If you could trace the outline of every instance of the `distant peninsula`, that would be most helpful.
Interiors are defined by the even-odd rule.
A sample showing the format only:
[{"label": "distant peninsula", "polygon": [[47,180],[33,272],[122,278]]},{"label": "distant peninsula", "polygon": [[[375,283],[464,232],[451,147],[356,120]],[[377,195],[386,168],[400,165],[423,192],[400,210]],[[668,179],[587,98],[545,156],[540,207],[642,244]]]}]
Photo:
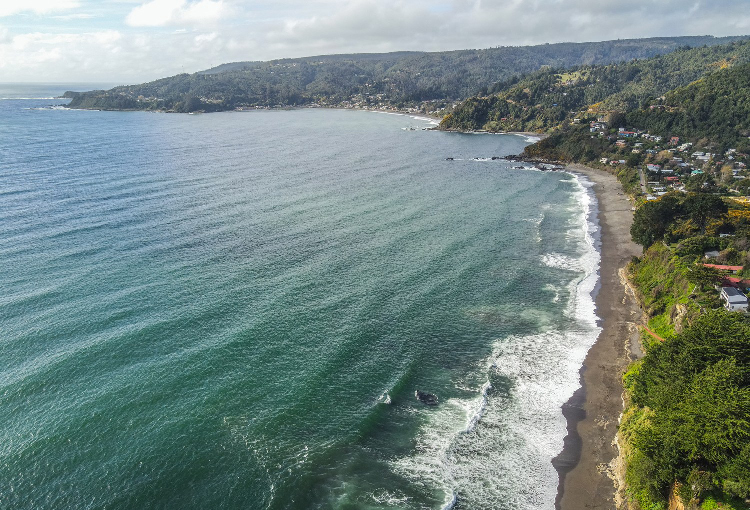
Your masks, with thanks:
[{"label": "distant peninsula", "polygon": [[209,112],[261,108],[308,106],[393,109],[441,116],[457,102],[476,94],[485,94],[496,83],[546,68],[565,68],[581,65],[598,65],[649,58],[682,48],[721,45],[747,37],[692,36],[621,40],[581,43],[565,43],[438,52],[402,52],[375,54],[330,55],[280,60],[230,63],[192,74],[181,74],[138,85],[119,86],[111,89],[80,92],[67,91],[64,96],[71,99],[69,108],[109,110],[144,110],[174,112]]}]

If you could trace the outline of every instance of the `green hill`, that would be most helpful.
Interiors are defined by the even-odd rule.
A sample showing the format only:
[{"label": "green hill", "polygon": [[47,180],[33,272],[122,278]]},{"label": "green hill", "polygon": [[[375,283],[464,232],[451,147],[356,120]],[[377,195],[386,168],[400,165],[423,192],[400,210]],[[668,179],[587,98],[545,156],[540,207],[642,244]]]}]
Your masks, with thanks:
[{"label": "green hill", "polygon": [[489,89],[490,95],[471,97],[459,105],[441,122],[441,128],[451,130],[522,131],[546,131],[577,115],[601,114],[613,111],[627,111],[651,104],[659,97],[674,89],[687,85],[716,70],[750,62],[750,41],[737,41],[725,45],[695,48],[683,48],[671,53],[647,59],[600,66],[580,66],[565,70],[557,69],[542,70],[522,78],[498,83]]},{"label": "green hill", "polygon": [[712,73],[687,86],[679,88],[666,94],[663,99],[654,101],[649,107],[630,111],[627,116],[626,124],[651,132],[672,135],[704,145],[701,140],[710,141],[717,144],[725,149],[737,145],[750,136],[750,64],[743,64]]},{"label": "green hill", "polygon": [[150,109],[184,111],[211,111],[258,106],[290,106],[314,103],[326,105],[413,106],[430,101],[445,102],[463,99],[500,81],[548,66],[556,68],[601,64],[647,58],[672,51],[685,46],[713,46],[742,38],[719,38],[705,37],[658,38],[585,43],[569,43],[440,52],[406,52],[375,54],[336,55],[277,60],[266,62],[241,62],[223,65],[199,73],[178,75],[139,85],[116,87],[108,91],[70,92],[70,107],[104,109]]}]

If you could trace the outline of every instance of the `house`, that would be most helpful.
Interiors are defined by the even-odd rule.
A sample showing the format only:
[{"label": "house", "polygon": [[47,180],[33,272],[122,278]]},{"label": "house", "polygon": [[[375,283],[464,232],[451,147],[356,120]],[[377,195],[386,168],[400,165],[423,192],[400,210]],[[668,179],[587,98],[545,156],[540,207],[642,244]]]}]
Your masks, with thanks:
[{"label": "house", "polygon": [[704,252],[704,257],[707,259],[711,259],[718,258],[720,254],[718,250],[709,250]]},{"label": "house", "polygon": [[675,146],[679,144],[679,137],[675,136],[671,136],[669,144],[671,145],[675,145]]},{"label": "house", "polygon": [[729,311],[748,311],[748,299],[744,294],[734,287],[722,287],[720,293],[721,299],[725,302],[724,306]]},{"label": "house", "polygon": [[651,172],[658,172],[662,169],[661,165],[655,164],[647,164],[647,169]]},{"label": "house", "polygon": [[726,271],[732,274],[736,274],[743,269],[743,266],[720,265],[716,264],[703,264],[704,267],[708,267],[716,269],[722,271]]}]

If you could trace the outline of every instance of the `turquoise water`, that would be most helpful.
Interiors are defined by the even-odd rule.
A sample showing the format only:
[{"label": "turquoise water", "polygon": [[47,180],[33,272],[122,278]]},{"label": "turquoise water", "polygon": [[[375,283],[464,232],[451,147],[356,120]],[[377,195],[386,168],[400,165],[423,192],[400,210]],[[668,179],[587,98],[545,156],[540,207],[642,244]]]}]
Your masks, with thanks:
[{"label": "turquoise water", "polygon": [[[0,332],[0,507],[17,509],[62,508],[424,509],[457,508],[553,508],[557,477],[549,462],[561,449],[566,426],[558,407],[576,390],[581,360],[598,332],[590,295],[596,278],[595,211],[585,183],[568,174],[514,169],[507,161],[473,160],[519,152],[528,142],[520,136],[462,135],[421,130],[429,123],[405,116],[328,110],[234,112],[199,115],[74,111],[49,108],[59,99],[0,100]],[[48,93],[0,90],[2,97],[51,97],[65,89]],[[441,404],[429,408],[414,398],[417,389],[436,394]]]}]

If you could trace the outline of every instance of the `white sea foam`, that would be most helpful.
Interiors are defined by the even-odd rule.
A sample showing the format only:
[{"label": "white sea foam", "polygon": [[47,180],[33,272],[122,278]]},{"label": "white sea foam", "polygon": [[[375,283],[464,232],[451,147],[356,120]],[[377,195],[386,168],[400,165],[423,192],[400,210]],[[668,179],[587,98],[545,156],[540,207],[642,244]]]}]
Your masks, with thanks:
[{"label": "white sea foam", "polygon": [[557,253],[549,253],[541,256],[541,262],[545,265],[549,267],[568,270],[579,271],[582,269],[581,260],[573,257]]},{"label": "white sea foam", "polygon": [[402,506],[409,501],[408,497],[399,492],[387,491],[389,490],[381,490],[370,493],[370,497],[377,503],[381,504],[385,504],[389,506],[395,506],[397,505]]},{"label": "white sea foam", "polygon": [[546,285],[542,287],[542,289],[549,292],[554,293],[554,297],[552,298],[552,302],[559,302],[560,296],[560,289],[555,286],[551,284],[546,284]]},{"label": "white sea foam", "polygon": [[[451,509],[458,500],[468,508],[509,508],[525,510],[553,509],[559,476],[550,461],[562,450],[567,425],[560,408],[580,386],[579,370],[587,353],[599,334],[595,312],[594,297],[600,259],[596,203],[591,192],[591,183],[579,177],[575,194],[581,208],[577,216],[577,243],[580,256],[576,258],[559,254],[549,254],[542,260],[549,266],[575,270],[581,274],[569,284],[569,300],[564,311],[570,325],[561,330],[541,328],[537,333],[500,339],[494,344],[492,354],[477,367],[478,373],[486,374],[487,382],[475,389],[477,397],[470,399],[448,399],[436,409],[420,409],[428,418],[419,433],[414,455],[395,461],[394,469],[418,484],[442,487],[445,492],[445,509]],[[490,381],[497,381],[495,389]]]},{"label": "white sea foam", "polygon": [[512,133],[518,136],[520,136],[524,138],[524,140],[531,144],[535,143],[541,140],[542,139],[540,136],[532,135],[524,133]]}]

